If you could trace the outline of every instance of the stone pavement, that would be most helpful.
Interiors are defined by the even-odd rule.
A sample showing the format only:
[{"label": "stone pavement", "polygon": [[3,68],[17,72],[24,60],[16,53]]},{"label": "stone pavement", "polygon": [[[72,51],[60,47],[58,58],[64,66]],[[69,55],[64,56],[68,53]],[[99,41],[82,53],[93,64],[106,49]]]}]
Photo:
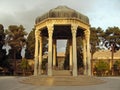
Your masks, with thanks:
[{"label": "stone pavement", "polygon": [[101,77],[99,78],[103,80],[107,82],[105,83],[96,85],[80,86],[39,86],[27,84],[20,83],[19,81],[25,78],[26,77],[15,77],[5,76],[1,76],[0,79],[0,90],[120,90],[120,77]]},{"label": "stone pavement", "polygon": [[20,81],[23,83],[35,85],[40,86],[82,86],[93,85],[105,83],[105,81],[100,79],[96,77],[83,75],[80,75],[76,77],[70,76],[54,76],[50,77],[46,76],[31,76],[26,78]]}]

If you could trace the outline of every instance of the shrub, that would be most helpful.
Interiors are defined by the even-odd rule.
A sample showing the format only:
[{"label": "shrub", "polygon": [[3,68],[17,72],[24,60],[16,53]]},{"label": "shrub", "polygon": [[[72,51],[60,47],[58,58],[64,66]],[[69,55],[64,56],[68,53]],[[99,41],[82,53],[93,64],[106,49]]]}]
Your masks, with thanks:
[{"label": "shrub", "polygon": [[98,73],[96,74],[101,76],[102,74],[102,76],[106,74],[104,73],[109,70],[109,66],[107,62],[101,61],[98,62],[98,64],[97,62],[95,67],[97,72]]}]

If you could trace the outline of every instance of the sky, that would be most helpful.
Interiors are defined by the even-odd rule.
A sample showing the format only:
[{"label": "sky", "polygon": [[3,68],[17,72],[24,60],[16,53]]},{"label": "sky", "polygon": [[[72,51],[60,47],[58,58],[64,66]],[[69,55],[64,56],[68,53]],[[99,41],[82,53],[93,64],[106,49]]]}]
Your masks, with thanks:
[{"label": "sky", "polygon": [[[118,26],[120,29],[120,0],[0,0],[0,24],[2,24],[3,25],[5,29],[7,29],[9,25],[18,25],[22,24],[25,28],[28,33],[31,31],[34,26],[36,17],[39,16],[40,16],[48,11],[53,8],[55,8],[60,5],[65,5],[85,15],[89,17],[91,27],[100,27],[104,30],[108,28],[109,27]],[[58,45],[58,48],[64,49],[63,44],[59,44],[61,45]],[[64,42],[66,41],[61,41]]]}]

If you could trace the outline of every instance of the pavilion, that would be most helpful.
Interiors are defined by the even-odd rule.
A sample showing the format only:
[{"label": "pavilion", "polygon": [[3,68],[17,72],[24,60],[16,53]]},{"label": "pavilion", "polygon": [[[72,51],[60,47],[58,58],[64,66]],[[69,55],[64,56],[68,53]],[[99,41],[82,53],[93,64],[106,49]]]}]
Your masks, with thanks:
[{"label": "pavilion", "polygon": [[77,54],[76,39],[77,37],[81,37],[83,42],[83,57],[84,71],[84,75],[92,76],[91,75],[91,69],[90,52],[90,32],[90,26],[88,17],[66,6],[59,6],[53,9],[52,9],[43,15],[36,18],[35,25],[35,58],[34,71],[34,75],[36,76],[41,75],[42,54],[42,38],[44,37],[48,37],[48,67],[47,74],[48,76],[52,76],[53,74],[52,70],[53,72],[54,67],[56,67],[56,57],[57,53],[56,48],[56,40],[59,39],[64,39],[69,40],[69,53],[70,57],[69,64],[70,69],[72,72],[72,76],[77,76]]}]

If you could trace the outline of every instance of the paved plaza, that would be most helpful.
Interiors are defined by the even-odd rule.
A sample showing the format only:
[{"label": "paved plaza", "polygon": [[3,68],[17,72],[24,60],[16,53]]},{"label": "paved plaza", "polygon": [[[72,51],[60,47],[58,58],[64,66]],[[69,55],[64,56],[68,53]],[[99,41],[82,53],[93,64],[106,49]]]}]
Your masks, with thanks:
[{"label": "paved plaza", "polygon": [[82,86],[38,86],[26,84],[25,84],[18,82],[26,77],[19,77],[5,76],[1,76],[0,79],[0,90],[120,90],[120,77],[101,77],[99,78],[103,80],[107,82],[105,83],[96,85]]}]

